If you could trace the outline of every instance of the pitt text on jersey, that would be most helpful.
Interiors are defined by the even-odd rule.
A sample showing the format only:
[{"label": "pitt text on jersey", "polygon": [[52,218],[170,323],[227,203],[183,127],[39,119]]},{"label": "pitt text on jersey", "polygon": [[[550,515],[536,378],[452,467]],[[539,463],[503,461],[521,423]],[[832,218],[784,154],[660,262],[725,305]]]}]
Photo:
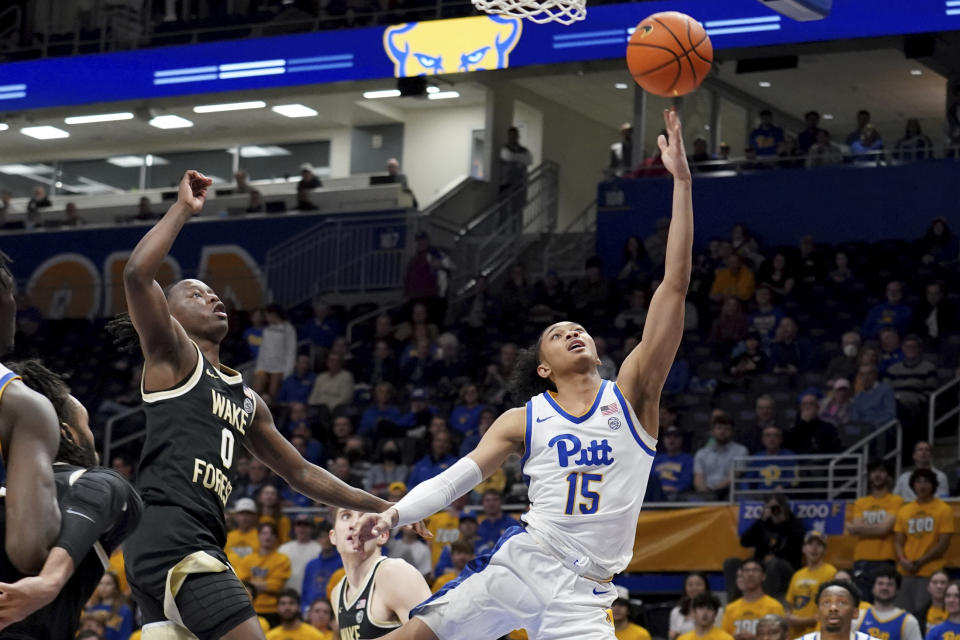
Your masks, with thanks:
[{"label": "pitt text on jersey", "polygon": [[548,446],[557,448],[559,465],[564,468],[568,467],[573,457],[579,455],[572,463],[579,466],[606,466],[614,463],[614,458],[607,455],[612,453],[612,448],[606,439],[599,441],[592,439],[588,447],[584,448],[579,438],[571,434],[561,434],[553,438],[548,442]]},{"label": "pitt text on jersey", "polygon": [[[570,434],[560,434],[549,440],[548,447],[556,446],[560,468],[567,468],[571,463],[583,467],[595,467],[608,466],[613,463],[612,448],[606,439],[598,440],[594,439],[585,447],[577,436]],[[599,511],[601,497],[599,492],[591,489],[591,483],[603,483],[603,475],[595,473],[574,472],[567,475],[568,491],[564,511],[564,515],[574,515],[578,512],[583,515],[592,515]],[[579,496],[584,499],[578,503],[577,490],[579,485]]]}]

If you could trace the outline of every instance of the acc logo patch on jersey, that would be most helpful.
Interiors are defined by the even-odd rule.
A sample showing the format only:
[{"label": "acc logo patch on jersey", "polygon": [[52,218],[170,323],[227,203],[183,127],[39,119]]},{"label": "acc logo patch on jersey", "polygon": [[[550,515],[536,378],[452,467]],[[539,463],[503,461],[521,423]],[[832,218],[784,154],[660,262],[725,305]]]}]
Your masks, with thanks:
[{"label": "acc logo patch on jersey", "polygon": [[364,615],[364,611],[358,611],[356,617],[357,624],[361,624],[363,620]]},{"label": "acc logo patch on jersey", "polygon": [[608,425],[611,429],[615,431],[620,429],[622,425],[621,421],[616,417],[610,417],[608,420]]},{"label": "acc logo patch on jersey", "polygon": [[256,405],[254,398],[254,392],[248,387],[245,384],[243,387],[243,392],[246,397],[245,397],[243,405],[243,410],[249,414],[253,414]]}]

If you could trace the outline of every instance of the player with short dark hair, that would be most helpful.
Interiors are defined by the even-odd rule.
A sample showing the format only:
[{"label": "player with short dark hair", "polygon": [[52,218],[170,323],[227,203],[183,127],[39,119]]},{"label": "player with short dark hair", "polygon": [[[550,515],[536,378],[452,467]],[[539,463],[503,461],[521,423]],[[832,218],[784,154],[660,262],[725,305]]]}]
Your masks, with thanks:
[{"label": "player with short dark hair", "polygon": [[0,584],[0,627],[3,638],[21,638],[33,640],[58,640],[71,637],[76,633],[84,605],[94,591],[104,573],[107,558],[138,525],[142,509],[141,500],[131,484],[114,471],[98,466],[93,435],[88,425],[89,415],[60,377],[35,360],[10,365],[26,386],[46,398],[54,408],[60,421],[60,447],[53,467],[62,517],[61,530],[39,576],[24,578],[12,584]]},{"label": "player with short dark hair", "polygon": [[357,529],[362,513],[346,509],[336,509],[334,515],[333,528],[329,536],[343,560],[344,576],[334,587],[330,598],[342,638],[359,638],[365,640],[381,637],[408,621],[412,609],[430,596],[430,591],[424,578],[414,566],[399,558],[387,558],[380,553],[390,534],[386,532],[376,538],[362,541],[358,538]]},{"label": "player with short dark hair", "polygon": [[618,597],[610,579],[626,568],[632,558],[636,524],[655,454],[661,392],[682,338],[684,308],[692,266],[693,216],[691,175],[683,146],[681,121],[675,110],[666,110],[663,117],[670,135],[657,138],[663,165],[674,176],[672,214],[666,248],[664,276],[651,301],[642,341],[626,356],[615,381],[602,379],[598,368],[601,363],[595,341],[582,324],[572,321],[556,322],[542,331],[536,344],[517,360],[511,393],[514,398],[530,398],[526,405],[505,411],[485,433],[476,448],[440,474],[417,485],[393,507],[378,514],[366,514],[356,528],[361,541],[384,536],[391,528],[414,522],[447,506],[497,471],[511,453],[521,454],[522,473],[529,481],[530,509],[522,516],[526,526],[507,529],[489,553],[479,556],[462,574],[412,611],[412,620],[390,636],[393,640],[478,639],[498,637],[520,627],[540,640],[563,637],[585,640],[613,640],[615,635],[606,611]]},{"label": "player with short dark hair", "polygon": [[817,618],[819,630],[810,632],[802,636],[801,640],[869,640],[871,636],[860,631],[854,631],[853,626],[859,612],[860,594],[859,590],[851,581],[834,579],[824,582],[819,586],[815,599],[817,607]]},{"label": "player with short dark hair", "polygon": [[265,401],[243,384],[241,375],[220,362],[220,344],[228,330],[226,307],[210,286],[197,279],[182,280],[163,290],[155,279],[183,225],[203,207],[211,180],[196,171],[187,171],[179,183],[178,199],[136,245],[122,274],[130,318],[118,318],[109,325],[116,338],[130,348],[140,347],[145,358],[141,388],[148,430],[140,461],[138,484],[145,506],[142,525],[124,546],[128,582],[144,616],[144,639],[197,637],[201,640],[260,640],[264,637],[247,593],[226,562],[224,508],[236,476],[235,459],[242,446],[285,479],[292,489],[324,504],[379,511],[389,503],[349,486],[303,458],[278,431]]}]

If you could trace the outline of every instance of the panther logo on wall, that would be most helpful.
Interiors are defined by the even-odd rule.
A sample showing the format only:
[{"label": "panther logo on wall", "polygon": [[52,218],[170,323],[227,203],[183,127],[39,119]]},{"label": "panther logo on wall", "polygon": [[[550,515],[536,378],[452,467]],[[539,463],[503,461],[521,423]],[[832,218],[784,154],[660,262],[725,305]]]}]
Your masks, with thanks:
[{"label": "panther logo on wall", "polygon": [[509,56],[519,41],[522,31],[522,21],[518,18],[493,15],[402,24],[388,27],[384,33],[383,41],[385,52],[395,65],[395,77],[403,77],[509,68]]}]

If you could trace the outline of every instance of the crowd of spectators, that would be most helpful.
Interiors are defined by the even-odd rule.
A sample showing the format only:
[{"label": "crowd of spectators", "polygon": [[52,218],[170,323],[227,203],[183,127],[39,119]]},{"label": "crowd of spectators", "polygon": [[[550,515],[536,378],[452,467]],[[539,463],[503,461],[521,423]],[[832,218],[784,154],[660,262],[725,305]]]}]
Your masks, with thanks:
[{"label": "crowd of spectators", "polygon": [[[926,500],[920,488],[931,475],[937,495],[950,495],[956,469],[934,469],[932,448],[920,439],[927,396],[952,370],[951,339],[958,332],[952,298],[945,286],[958,247],[946,222],[937,218],[921,240],[900,246],[901,265],[892,261],[878,274],[864,261],[876,253],[888,260],[887,249],[836,247],[832,253],[807,236],[795,247],[768,247],[741,224],[697,254],[685,321],[685,340],[667,382],[660,420],[662,435],[647,500],[711,500],[746,491],[777,492],[778,517],[789,518],[785,499],[807,473],[791,454],[836,453],[856,439],[899,416],[915,469],[897,481],[895,492],[908,506]],[[473,448],[501,411],[526,399],[513,397],[509,382],[521,347],[532,344],[545,323],[576,314],[594,335],[605,377],[615,377],[619,363],[640,338],[650,298],[662,273],[666,226],[660,223],[649,237],[625,239],[622,261],[608,266],[591,257],[578,277],[566,282],[554,271],[534,278],[519,264],[496,286],[481,277],[470,297],[449,306],[439,282],[456,266],[424,236],[411,263],[407,306],[354,327],[351,343],[345,338],[350,312],[319,299],[307,309],[230,310],[231,330],[224,347],[225,362],[251,361],[252,382],[274,411],[276,423],[301,454],[349,483],[392,500],[443,470]],[[228,551],[239,574],[249,579],[258,611],[270,624],[281,624],[285,589],[298,593],[302,616],[309,620],[314,607],[321,609],[340,564],[321,511],[255,460],[241,457],[237,463],[241,475],[229,504],[231,527]],[[487,481],[427,522],[435,537],[427,544],[406,531],[388,545],[388,553],[411,561],[435,586],[453,578],[471,557],[484,552],[521,513],[527,497],[519,457],[513,457]],[[744,545],[758,550],[761,564],[732,567],[728,586],[742,582],[744,598],[756,595],[756,582],[767,596],[787,601],[787,624],[801,624],[808,614],[792,612],[788,588],[810,546],[820,544],[799,530],[773,540],[769,530],[745,534]],[[902,544],[889,545],[905,576],[927,576],[913,569],[934,562],[923,545],[912,544],[908,528]],[[46,334],[28,303],[22,306],[20,331],[38,338]],[[112,463],[125,475],[135,473],[129,456],[121,452]],[[136,394],[115,393],[109,401],[136,404]],[[917,581],[904,580],[903,594],[917,594]],[[731,488],[731,465],[739,458],[741,471]],[[739,609],[729,606],[717,619],[722,624]],[[102,601],[113,607],[106,584]],[[679,614],[690,624],[690,606]]]},{"label": "crowd of spectators", "polygon": [[[923,132],[919,119],[911,118],[906,121],[903,134],[892,144],[886,144],[871,118],[870,112],[864,109],[856,112],[857,127],[838,142],[829,131],[821,126],[821,115],[816,111],[809,111],[804,115],[805,127],[794,135],[775,123],[773,111],[765,109],[759,112],[759,124],[749,133],[742,158],[731,158],[731,146],[724,141],[711,153],[707,139],[696,137],[692,142],[693,151],[687,158],[696,172],[711,172],[735,169],[749,171],[783,168],[814,168],[844,164],[863,165],[879,165],[930,160],[938,157],[933,140]],[[608,175],[618,177],[653,177],[667,175],[656,149],[650,157],[640,158],[633,152],[632,127],[625,123],[621,129],[621,139],[611,145]],[[945,141],[944,157],[955,158],[960,147],[952,139]]]},{"label": "crowd of spectators", "polygon": [[[761,516],[740,536],[740,544],[752,551],[746,561],[734,556],[723,562],[728,602],[723,618],[723,628],[736,638],[752,638],[762,636],[760,628],[770,616],[776,616],[787,638],[798,638],[818,627],[816,596],[821,585],[840,578],[857,586],[863,598],[854,626],[876,638],[875,631],[883,631],[889,640],[917,640],[948,617],[944,597],[949,577],[945,569],[945,554],[954,533],[953,510],[941,499],[939,473],[929,467],[929,444],[920,441],[914,449],[915,468],[902,474],[893,493],[894,478],[889,464],[880,460],[871,463],[867,472],[868,493],[856,500],[845,533],[855,539],[852,572],[840,571],[826,559],[829,536],[816,529],[805,530],[801,521],[794,515],[782,492],[768,495]],[[671,633],[680,620],[671,611]]]}]

